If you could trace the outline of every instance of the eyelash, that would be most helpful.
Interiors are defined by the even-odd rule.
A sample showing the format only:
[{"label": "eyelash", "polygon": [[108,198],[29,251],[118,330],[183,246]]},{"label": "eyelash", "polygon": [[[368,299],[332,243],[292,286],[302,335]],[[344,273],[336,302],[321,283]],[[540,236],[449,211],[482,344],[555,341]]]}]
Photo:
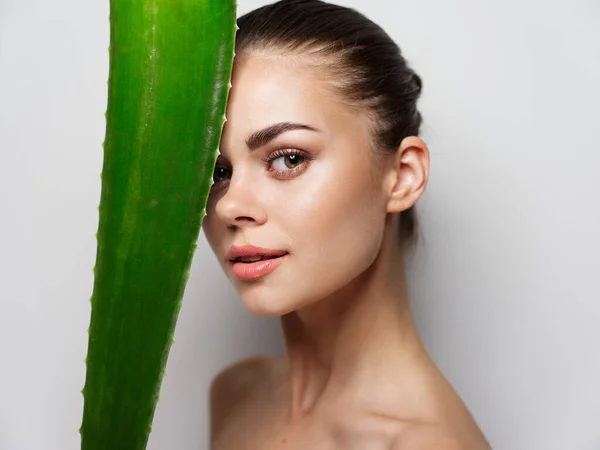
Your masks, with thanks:
[{"label": "eyelash", "polygon": [[[267,157],[262,159],[266,164],[270,165],[269,172],[274,173],[275,178],[282,180],[291,178],[298,172],[303,171],[312,159],[309,154],[301,150],[289,148],[282,148],[273,152]],[[276,159],[288,156],[300,156],[302,159],[298,166],[288,170],[274,170],[271,165]],[[223,168],[230,171],[232,170],[223,165],[215,167],[215,171]],[[220,183],[227,180],[214,181],[214,185],[220,184]]]},{"label": "eyelash", "polygon": [[287,148],[282,148],[271,153],[268,157],[263,159],[266,164],[270,164],[277,159],[282,157],[291,156],[297,156],[303,159],[299,164],[299,165],[291,169],[281,171],[270,168],[269,171],[278,174],[275,178],[282,179],[288,179],[298,172],[304,170],[312,158],[305,152],[297,149]]}]

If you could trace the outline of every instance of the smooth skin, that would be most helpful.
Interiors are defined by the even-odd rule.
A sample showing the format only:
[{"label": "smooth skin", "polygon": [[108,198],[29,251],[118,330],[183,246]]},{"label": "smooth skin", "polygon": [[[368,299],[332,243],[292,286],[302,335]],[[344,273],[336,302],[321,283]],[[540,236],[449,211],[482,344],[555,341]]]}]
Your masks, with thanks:
[{"label": "smooth skin", "polygon": [[[389,450],[482,450],[491,448],[464,404],[428,355],[419,336],[411,313],[403,264],[403,253],[397,230],[398,213],[410,207],[423,195],[429,173],[429,152],[425,143],[416,136],[404,138],[397,152],[381,159],[372,151],[371,118],[367,111],[347,104],[329,83],[326,69],[307,58],[263,51],[236,55],[226,121],[203,229],[210,245],[249,312],[263,316],[281,316],[287,354],[283,358],[257,357],[239,362],[220,373],[211,385],[211,443],[213,450],[332,449]],[[285,261],[273,272],[257,280],[243,281],[236,278],[226,254],[230,246],[248,244],[289,251]]]}]

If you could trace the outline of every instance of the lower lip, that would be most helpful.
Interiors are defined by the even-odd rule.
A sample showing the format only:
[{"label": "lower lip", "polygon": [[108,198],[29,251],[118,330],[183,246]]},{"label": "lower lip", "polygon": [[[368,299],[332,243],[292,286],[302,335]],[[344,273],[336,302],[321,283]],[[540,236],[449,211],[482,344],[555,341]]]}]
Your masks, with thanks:
[{"label": "lower lip", "polygon": [[242,280],[249,280],[259,278],[270,273],[276,269],[279,265],[283,263],[287,255],[287,254],[280,257],[273,258],[271,259],[258,261],[251,263],[233,262],[233,272],[235,276]]}]

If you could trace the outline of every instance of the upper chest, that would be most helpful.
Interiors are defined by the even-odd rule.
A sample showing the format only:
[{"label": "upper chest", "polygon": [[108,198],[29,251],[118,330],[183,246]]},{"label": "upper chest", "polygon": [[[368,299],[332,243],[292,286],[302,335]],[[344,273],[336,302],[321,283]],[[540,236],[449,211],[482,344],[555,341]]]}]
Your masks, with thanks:
[{"label": "upper chest", "polygon": [[236,383],[229,383],[227,391],[233,399],[224,416],[219,422],[218,433],[214,438],[211,446],[212,450],[277,450],[281,449],[294,450],[388,450],[392,442],[401,430],[402,425],[398,421],[385,419],[380,415],[368,414],[359,407],[353,397],[337,392],[322,398],[318,406],[300,420],[289,420],[291,392],[288,377],[284,366],[262,362],[258,376],[244,377],[243,389],[239,389],[239,377]]},{"label": "upper chest", "polygon": [[396,431],[394,427],[366,417],[358,418],[346,416],[344,412],[333,407],[319,413],[304,421],[291,425],[285,418],[283,413],[284,407],[276,402],[256,398],[242,403],[229,415],[228,419],[213,443],[212,450],[304,450],[308,449],[321,450],[388,450]]},{"label": "upper chest", "polygon": [[241,426],[236,428],[231,427],[220,434],[212,446],[212,450],[305,450],[309,449],[320,450],[389,450],[392,441],[381,435],[356,433],[352,434],[337,434],[319,427],[310,428],[303,432],[279,426],[267,426],[263,424],[257,427]]}]

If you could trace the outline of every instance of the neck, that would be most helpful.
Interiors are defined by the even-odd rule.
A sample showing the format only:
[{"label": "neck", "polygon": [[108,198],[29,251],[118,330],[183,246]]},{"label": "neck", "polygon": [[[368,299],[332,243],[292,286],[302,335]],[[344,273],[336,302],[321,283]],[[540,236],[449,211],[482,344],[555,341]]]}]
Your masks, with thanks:
[{"label": "neck", "polygon": [[307,415],[321,402],[328,393],[358,392],[365,393],[373,386],[396,378],[409,363],[426,354],[418,335],[410,308],[401,252],[398,246],[383,245],[380,254],[370,268],[349,285],[333,295],[301,310],[295,311],[282,317],[282,326],[290,364],[291,398],[291,419]]}]

